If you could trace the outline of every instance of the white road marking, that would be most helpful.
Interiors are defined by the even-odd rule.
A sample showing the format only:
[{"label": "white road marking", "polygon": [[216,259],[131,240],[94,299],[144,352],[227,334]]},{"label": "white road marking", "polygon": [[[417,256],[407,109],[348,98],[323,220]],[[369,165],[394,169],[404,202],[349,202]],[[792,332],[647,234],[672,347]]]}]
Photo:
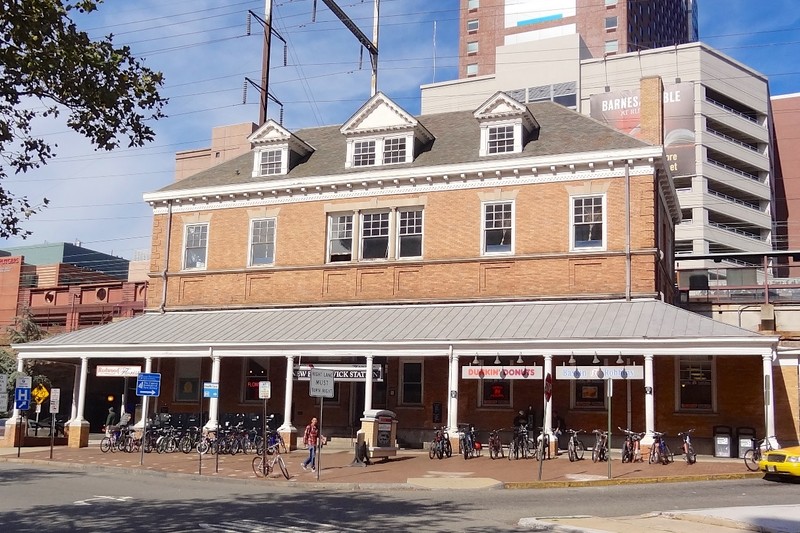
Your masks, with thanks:
[{"label": "white road marking", "polygon": [[91,505],[90,501],[91,502],[102,502],[109,501],[124,502],[133,498],[129,496],[122,497],[104,496],[100,496],[96,495],[91,498],[80,500],[74,502],[75,505]]}]

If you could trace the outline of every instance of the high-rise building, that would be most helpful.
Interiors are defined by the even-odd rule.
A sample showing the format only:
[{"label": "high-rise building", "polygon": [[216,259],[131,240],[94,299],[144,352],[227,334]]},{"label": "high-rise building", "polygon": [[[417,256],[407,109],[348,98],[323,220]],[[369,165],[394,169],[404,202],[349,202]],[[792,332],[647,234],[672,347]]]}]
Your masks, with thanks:
[{"label": "high-rise building", "polygon": [[496,48],[504,46],[575,34],[581,37],[583,58],[598,57],[694,42],[698,40],[696,0],[461,0],[460,20],[459,77],[464,78],[495,73]]},{"label": "high-rise building", "polygon": [[773,152],[775,159],[775,173],[780,178],[774,192],[776,227],[776,248],[788,250],[800,250],[800,138],[797,133],[800,122],[800,93],[791,94],[772,96],[771,103],[775,142]]}]

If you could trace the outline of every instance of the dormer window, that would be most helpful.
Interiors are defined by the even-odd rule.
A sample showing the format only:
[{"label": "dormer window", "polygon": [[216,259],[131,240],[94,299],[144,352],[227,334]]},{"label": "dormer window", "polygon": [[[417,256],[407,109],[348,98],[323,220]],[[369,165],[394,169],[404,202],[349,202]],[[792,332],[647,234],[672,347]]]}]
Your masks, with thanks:
[{"label": "dormer window", "polygon": [[488,153],[490,154],[507,153],[514,152],[515,141],[514,129],[514,125],[506,125],[502,126],[493,126],[488,128]]},{"label": "dormer window", "polygon": [[273,149],[269,150],[265,150],[261,152],[260,175],[264,176],[284,174],[282,163],[284,159],[282,149]]},{"label": "dormer window", "polygon": [[377,166],[410,162],[409,153],[406,147],[410,144],[410,139],[406,136],[393,136],[358,140],[354,139],[348,143],[352,154],[349,160],[352,167]]}]

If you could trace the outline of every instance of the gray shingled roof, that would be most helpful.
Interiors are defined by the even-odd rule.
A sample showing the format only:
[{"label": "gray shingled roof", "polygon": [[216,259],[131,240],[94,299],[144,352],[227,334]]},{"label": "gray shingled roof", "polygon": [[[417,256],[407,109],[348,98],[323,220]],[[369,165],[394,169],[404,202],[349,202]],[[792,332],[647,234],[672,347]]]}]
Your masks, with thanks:
[{"label": "gray shingled roof", "polygon": [[[545,156],[643,147],[648,144],[616,130],[580,113],[550,102],[527,104],[540,126],[538,137],[525,145],[522,154],[504,154],[488,157],[479,155],[480,127],[471,110],[418,116],[419,121],[436,139],[411,163],[391,166],[395,169],[447,165],[524,157]],[[285,176],[278,176],[274,179],[298,179],[317,176],[355,174],[366,171],[375,171],[374,167],[354,169],[345,169],[346,149],[346,137],[339,131],[340,125],[300,130],[293,133],[315,149],[308,160],[296,166]],[[269,182],[268,178],[251,176],[254,155],[248,153],[164,187],[159,192],[188,190],[208,187]]]},{"label": "gray shingled roof", "polygon": [[656,300],[638,301],[524,302],[293,308],[225,311],[149,313],[130,319],[68,333],[15,347],[23,353],[52,352],[54,348],[80,347],[88,350],[121,345],[148,346],[166,349],[171,346],[206,346],[229,347],[240,345],[289,348],[293,345],[322,344],[326,346],[419,343],[438,344],[491,341],[498,342],[591,340],[600,342],[621,339],[669,341],[739,339],[745,341],[763,341],[764,346],[775,340],[751,331],[728,325]]}]

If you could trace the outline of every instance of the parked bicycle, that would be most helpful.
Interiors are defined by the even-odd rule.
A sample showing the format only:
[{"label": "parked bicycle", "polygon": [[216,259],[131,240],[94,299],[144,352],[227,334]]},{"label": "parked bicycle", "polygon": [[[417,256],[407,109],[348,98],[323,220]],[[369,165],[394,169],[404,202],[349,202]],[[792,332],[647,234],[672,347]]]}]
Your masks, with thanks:
[{"label": "parked bicycle", "polygon": [[443,426],[435,429],[434,437],[429,446],[429,456],[432,460],[435,457],[441,459],[446,456],[451,458],[452,454],[452,446],[449,439],[449,435],[445,427]]},{"label": "parked bicycle", "polygon": [[578,439],[577,435],[583,432],[583,430],[577,430],[570,429],[566,430],[569,434],[568,441],[568,456],[570,461],[573,462],[583,459],[585,448],[583,443]]},{"label": "parked bicycle", "polygon": [[678,433],[678,436],[682,438],[682,448],[684,455],[685,460],[688,465],[693,465],[696,461],[696,454],[693,447],[690,436],[694,429],[690,429],[686,431]]},{"label": "parked bicycle", "polygon": [[526,425],[515,426],[512,438],[509,444],[509,451],[508,456],[509,460],[514,460],[522,458],[527,458],[531,448],[528,434],[528,430]]},{"label": "parked bicycle", "polygon": [[495,429],[497,430],[492,430],[489,434],[488,446],[491,459],[495,460],[493,459],[504,457],[504,453],[503,446],[500,435],[501,429]]},{"label": "parked bicycle", "polygon": [[608,440],[608,432],[598,429],[592,431],[595,435],[595,443],[592,452],[592,462],[607,461],[609,457]]},{"label": "parked bicycle", "polygon": [[256,477],[263,478],[269,476],[274,469],[276,462],[285,479],[290,479],[290,475],[287,467],[278,447],[274,447],[274,452],[271,456],[259,455],[253,458],[252,467]]},{"label": "parked bicycle", "polygon": [[649,463],[652,464],[659,463],[666,465],[673,461],[673,455],[666,442],[665,438],[666,434],[662,432],[653,432],[654,441],[651,447],[649,457]]},{"label": "parked bicycle", "polygon": [[644,433],[631,431],[632,430],[619,428],[617,428],[625,434],[625,440],[623,444],[621,460],[624,463],[628,463],[637,462],[642,460],[640,446],[640,442],[644,435]]},{"label": "parked bicycle", "polygon": [[476,437],[474,426],[468,425],[464,425],[459,434],[460,453],[464,456],[465,460],[474,457],[479,456],[481,451],[481,446]]},{"label": "parked bicycle", "polygon": [[744,454],[744,462],[749,471],[758,471],[759,469],[758,463],[761,459],[764,452],[772,451],[773,449],[770,440],[771,438],[758,439],[752,438],[752,448],[747,450]]}]

